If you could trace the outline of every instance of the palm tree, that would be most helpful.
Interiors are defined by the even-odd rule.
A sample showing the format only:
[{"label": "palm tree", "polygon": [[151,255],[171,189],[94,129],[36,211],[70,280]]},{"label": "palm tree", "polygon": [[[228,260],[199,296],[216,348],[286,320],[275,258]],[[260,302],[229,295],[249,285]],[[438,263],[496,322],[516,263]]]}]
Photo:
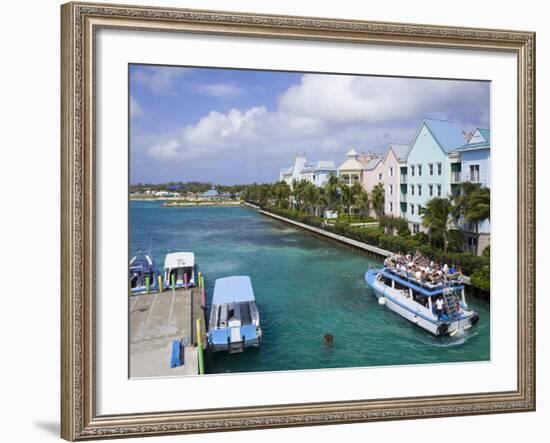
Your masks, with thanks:
[{"label": "palm tree", "polygon": [[475,223],[475,230],[477,233],[479,224],[482,220],[490,219],[490,190],[487,188],[482,188],[470,182],[464,182],[461,187],[461,191],[460,195],[453,197],[452,217],[457,224],[461,220],[466,220],[464,221]]},{"label": "palm tree", "polygon": [[324,188],[315,186],[314,188],[313,203],[313,215],[317,217],[318,216],[322,216],[323,211],[328,205],[328,198]]},{"label": "palm tree", "polygon": [[344,185],[340,190],[341,194],[341,199],[342,205],[346,208],[348,215],[348,224],[352,223],[351,222],[351,209],[355,201],[355,197],[356,187]]},{"label": "palm tree", "polygon": [[383,183],[379,183],[374,186],[372,190],[371,195],[372,206],[378,220],[380,219],[383,214],[384,210],[385,200],[385,193]]},{"label": "palm tree", "polygon": [[479,188],[470,195],[466,208],[465,214],[465,218],[467,221],[475,223],[476,227],[476,232],[478,231],[479,223],[484,220],[490,219],[490,192],[489,188]]},{"label": "palm tree", "polygon": [[291,194],[291,189],[287,183],[283,181],[279,181],[273,185],[273,195],[276,201],[277,206],[281,208],[285,207]]},{"label": "palm tree", "polygon": [[370,197],[367,191],[358,183],[357,183],[352,186],[353,190],[354,198],[354,206],[360,210],[365,212],[368,217],[371,202]]},{"label": "palm tree", "polygon": [[442,242],[444,251],[447,252],[447,240],[449,225],[452,219],[452,202],[447,198],[436,197],[428,201],[426,207],[420,208],[420,213],[422,216],[422,224],[427,228],[432,244]]},{"label": "palm tree", "polygon": [[327,201],[327,206],[329,210],[334,211],[338,209],[340,205],[340,190],[344,186],[339,177],[334,174],[330,174],[328,179],[324,186],[324,189]]},{"label": "palm tree", "polygon": [[299,181],[293,178],[292,183],[292,195],[294,202],[295,208],[299,210],[301,210],[303,205],[303,194],[305,186],[308,182],[307,183],[304,179]]},{"label": "palm tree", "polygon": [[303,181],[301,185],[300,193],[300,197],[303,205],[308,213],[313,214],[315,206],[316,196],[316,188],[314,184],[310,182]]}]

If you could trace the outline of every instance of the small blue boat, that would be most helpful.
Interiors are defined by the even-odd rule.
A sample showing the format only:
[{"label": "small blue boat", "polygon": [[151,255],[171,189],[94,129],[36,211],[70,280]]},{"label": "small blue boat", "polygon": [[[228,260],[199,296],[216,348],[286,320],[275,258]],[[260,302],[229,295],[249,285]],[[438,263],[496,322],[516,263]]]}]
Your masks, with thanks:
[{"label": "small blue boat", "polygon": [[160,274],[156,268],[154,258],[149,254],[145,254],[141,250],[130,260],[129,267],[130,290],[132,294],[144,293],[148,291],[154,291],[158,290],[158,277]]},{"label": "small blue boat", "polygon": [[215,284],[209,323],[208,342],[209,346],[214,352],[223,350],[232,353],[241,352],[248,347],[258,347],[261,341],[262,333],[260,326],[260,316],[257,308],[250,278],[246,276],[232,276],[224,278],[216,279]]}]

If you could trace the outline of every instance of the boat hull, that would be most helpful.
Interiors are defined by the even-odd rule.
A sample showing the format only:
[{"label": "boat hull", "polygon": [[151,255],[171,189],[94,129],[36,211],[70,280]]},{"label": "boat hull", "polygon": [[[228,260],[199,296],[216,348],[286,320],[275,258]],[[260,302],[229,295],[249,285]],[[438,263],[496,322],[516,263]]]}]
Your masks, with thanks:
[{"label": "boat hull", "polygon": [[229,340],[222,342],[213,340],[212,334],[209,333],[208,341],[209,347],[212,352],[227,351],[225,352],[235,353],[244,351],[244,349],[251,347],[259,347],[261,343],[262,332],[259,326],[256,330],[256,335],[250,338],[244,337],[244,339],[235,340],[231,338],[231,334],[228,333]]},{"label": "boat hull", "polygon": [[468,329],[477,322],[478,318],[477,314],[473,311],[454,320],[441,320],[428,309],[408,298],[399,291],[389,287],[376,280],[377,271],[370,268],[365,275],[365,279],[368,285],[372,288],[375,295],[379,301],[383,299],[384,306],[412,323],[437,336],[442,335],[454,335],[459,331]]}]

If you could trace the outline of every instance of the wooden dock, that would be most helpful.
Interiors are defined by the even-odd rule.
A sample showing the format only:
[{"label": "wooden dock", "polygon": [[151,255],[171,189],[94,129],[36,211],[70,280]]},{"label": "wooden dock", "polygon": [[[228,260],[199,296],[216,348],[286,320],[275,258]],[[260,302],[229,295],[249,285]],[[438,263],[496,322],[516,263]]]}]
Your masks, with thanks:
[{"label": "wooden dock", "polygon": [[[205,314],[201,304],[201,293],[198,287],[186,289],[181,288],[174,290],[168,289],[162,292],[147,293],[129,296],[129,313],[130,377],[157,377],[191,375],[199,374],[197,347],[197,319],[201,320],[201,333],[203,349],[206,349],[206,329]],[[175,340],[182,340],[182,366],[171,368],[172,345]]]}]

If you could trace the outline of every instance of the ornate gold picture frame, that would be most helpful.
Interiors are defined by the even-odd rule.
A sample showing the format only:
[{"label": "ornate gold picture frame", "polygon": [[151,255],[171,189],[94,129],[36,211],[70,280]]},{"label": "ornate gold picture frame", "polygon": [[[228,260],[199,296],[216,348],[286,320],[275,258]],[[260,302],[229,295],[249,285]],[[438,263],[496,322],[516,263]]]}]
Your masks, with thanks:
[{"label": "ornate gold picture frame", "polygon": [[[535,410],[535,34],[531,32],[447,27],[442,26],[370,22],[334,19],[260,15],[256,14],[83,3],[76,2],[63,5],[61,9],[62,34],[61,47],[62,102],[61,127],[62,152],[61,259],[62,270],[61,339],[61,436],[70,441],[99,438],[204,432],[434,417],[528,411]],[[518,76],[517,95],[518,130],[518,176],[517,360],[517,389],[512,391],[438,396],[290,404],[266,406],[152,412],[135,414],[131,411],[118,415],[97,415],[96,408],[95,332],[96,244],[95,87],[95,36],[98,29],[165,32],[361,44],[378,44],[430,48],[469,49],[507,52],[517,55]]]}]

